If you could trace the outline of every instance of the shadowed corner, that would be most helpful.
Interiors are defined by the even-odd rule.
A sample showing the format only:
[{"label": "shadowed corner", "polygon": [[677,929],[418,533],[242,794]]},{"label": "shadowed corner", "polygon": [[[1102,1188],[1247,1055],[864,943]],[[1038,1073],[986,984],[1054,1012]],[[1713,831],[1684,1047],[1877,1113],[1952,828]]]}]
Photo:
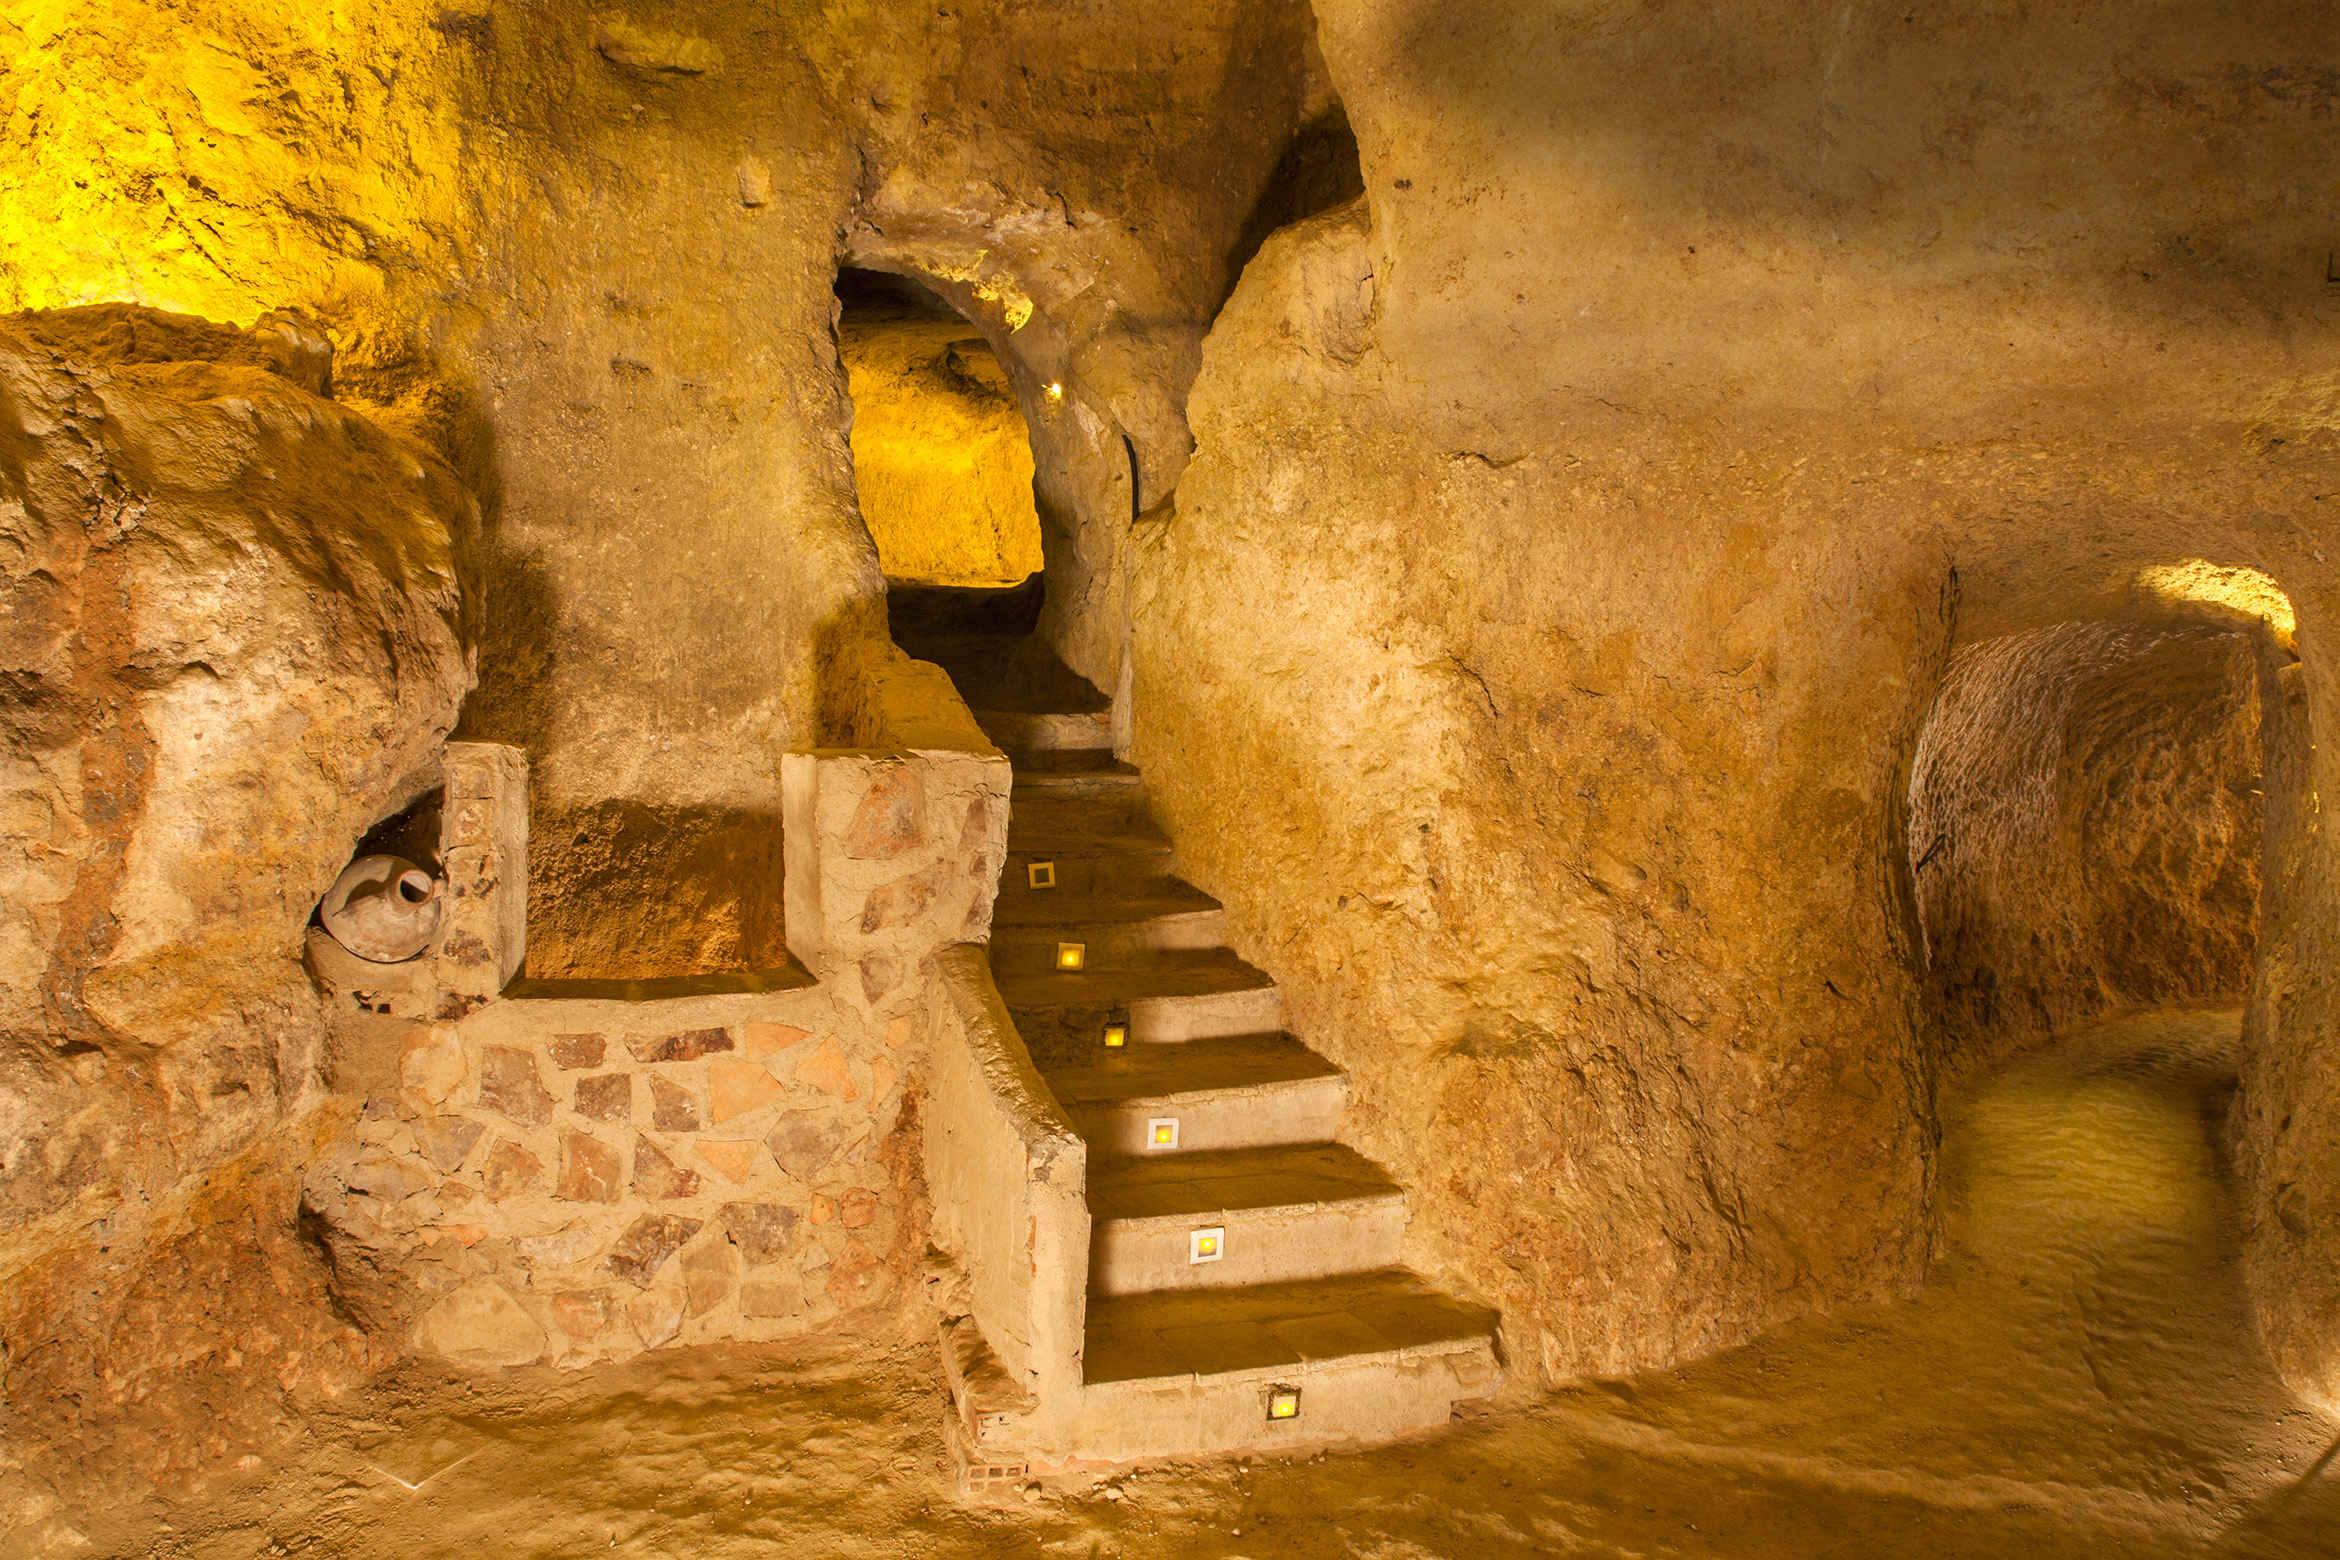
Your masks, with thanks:
[{"label": "shadowed corner", "polygon": [[2113,28],[2090,26],[2081,5],[1999,8],[1773,6],[1738,0],[1703,8],[1693,29],[1660,10],[1416,3],[1376,15],[1364,7],[1330,7],[1323,38],[1339,80],[1372,63],[1378,89],[1357,113],[1376,200],[1408,226],[1486,220],[1485,189],[1526,169],[1564,170],[1563,197],[1544,209],[1560,257],[1614,235],[1635,252],[1627,277],[1672,280],[1682,307],[1778,264],[1778,244],[1813,250],[1815,266],[1862,259],[1958,276],[2084,277],[2104,305],[2189,326],[2205,298],[2224,297],[2254,322],[2280,297],[2295,309],[2323,297],[2333,240],[2320,213],[2297,201],[2284,169],[2319,156],[2340,98],[2340,72],[2321,7],[2191,3],[2155,7]]},{"label": "shadowed corner", "polygon": [[2242,1518],[2222,1533],[2211,1553],[2222,1556],[2263,1557],[2267,1560],[2318,1560],[2329,1554],[2332,1536],[2340,1533],[2340,1479],[2331,1472],[2336,1460],[2340,1460],[2340,1436],[2335,1436],[2313,1463],[2286,1487],[2255,1504]]}]

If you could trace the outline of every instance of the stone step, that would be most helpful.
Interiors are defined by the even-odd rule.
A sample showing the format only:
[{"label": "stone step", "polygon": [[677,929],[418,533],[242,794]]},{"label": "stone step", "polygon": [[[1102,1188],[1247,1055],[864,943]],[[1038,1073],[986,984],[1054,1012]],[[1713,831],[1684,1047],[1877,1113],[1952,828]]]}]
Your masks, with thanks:
[{"label": "stone step", "polygon": [[1124,796],[1144,790],[1140,772],[1125,764],[1096,762],[1105,756],[1096,750],[1070,750],[1059,754],[1038,756],[1087,761],[1075,767],[1060,762],[1027,769],[1013,763],[1012,799],[1079,796]]},{"label": "stone step", "polygon": [[[1126,836],[1152,843],[1168,844],[1147,816],[1143,789],[1127,787],[1102,791],[1038,789],[1015,786],[1011,795],[1009,842],[1011,850],[1031,848],[1031,841],[1075,843],[1098,837]],[[1112,849],[1101,838],[1095,848]]]},{"label": "stone step", "polygon": [[1126,1014],[1132,1043],[1280,1031],[1283,1027],[1280,991],[1269,977],[1222,947],[1206,950],[1165,950],[1113,965],[1093,964],[1081,971],[995,972],[996,985],[1032,1055],[1043,1066],[1081,1060],[1097,1045],[1105,1019],[1116,1013]]},{"label": "stone step", "polygon": [[1029,749],[1003,748],[1010,761],[1016,783],[1049,777],[1138,779],[1142,774],[1137,768],[1113,757],[1110,749],[1077,748],[1063,749]]},{"label": "stone step", "polygon": [[[1028,905],[1037,910],[1075,898],[1096,901],[1149,897],[1172,891],[1174,863],[1168,842],[1121,838],[1103,850],[1095,840],[1045,842],[1040,848],[1008,851],[995,906],[995,919],[1016,920]],[[1047,862],[1054,884],[1048,888],[1033,888],[1030,867],[1037,862]]]},{"label": "stone step", "polygon": [[1168,1043],[1134,1043],[1112,1050],[1099,1045],[1092,1060],[1047,1071],[1045,1080],[1097,1155],[1156,1153],[1154,1125],[1165,1119],[1175,1123],[1176,1149],[1180,1153],[1324,1141],[1331,1137],[1348,1096],[1347,1075],[1288,1034],[1253,1034]]},{"label": "stone step", "polygon": [[1036,714],[978,709],[972,712],[979,727],[1000,749],[1035,751],[1104,750],[1109,753],[1113,745],[1110,712]]},{"label": "stone step", "polygon": [[1343,1144],[1315,1143],[1211,1151],[1163,1153],[1095,1160],[1090,1164],[1088,1195],[1092,1219],[1089,1291],[1092,1297],[1184,1288],[1230,1288],[1366,1271],[1395,1265],[1399,1258],[1406,1218],[1405,1193],[1384,1171]]},{"label": "stone step", "polygon": [[1117,920],[1056,922],[1015,920],[1001,926],[995,918],[990,960],[996,977],[1053,971],[1061,943],[1080,943],[1091,965],[1123,965],[1150,953],[1165,950],[1207,950],[1221,947],[1225,940],[1225,912],[1213,906]]},{"label": "stone step", "polygon": [[1142,879],[1132,891],[1099,895],[1075,893],[1062,886],[1052,890],[1028,891],[1012,903],[995,903],[994,926],[1083,926],[1148,920],[1158,916],[1182,915],[1222,909],[1218,900],[1175,878]]},{"label": "stone step", "polygon": [[[1447,1297],[1404,1268],[1334,1278],[1236,1289],[1171,1291],[1091,1299],[1087,1315],[1082,1409],[1072,1439],[1078,1459],[1113,1462],[1177,1455],[1218,1455],[1385,1441],[1446,1423],[1458,1402],[1489,1397],[1501,1383],[1494,1312]],[[1299,1390],[1298,1413],[1287,1420],[1268,1418],[1269,1395],[1279,1389]]]}]

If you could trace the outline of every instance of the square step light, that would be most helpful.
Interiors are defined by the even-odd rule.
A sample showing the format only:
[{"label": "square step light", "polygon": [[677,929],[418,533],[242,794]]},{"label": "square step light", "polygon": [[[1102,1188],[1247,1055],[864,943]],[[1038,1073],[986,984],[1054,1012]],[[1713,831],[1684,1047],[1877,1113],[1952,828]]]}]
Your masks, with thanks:
[{"label": "square step light", "polygon": [[1127,1045],[1129,1025],[1126,1019],[1109,1020],[1104,1026],[1102,1033],[1102,1044],[1108,1048],[1121,1048]]},{"label": "square step light", "polygon": [[1151,1118],[1147,1124],[1147,1147],[1149,1151],[1177,1149],[1179,1141],[1180,1122],[1178,1118]]},{"label": "square step light", "polygon": [[1267,1401],[1267,1419],[1272,1422],[1297,1420],[1300,1412],[1301,1392],[1298,1388],[1278,1385],[1270,1389]]},{"label": "square step light", "polygon": [[1222,1260],[1224,1254],[1225,1232],[1223,1227],[1210,1227],[1190,1231],[1190,1265]]},{"label": "square step light", "polygon": [[1055,968],[1061,971],[1079,971],[1085,967],[1085,944],[1076,942],[1061,942],[1056,945]]},{"label": "square step light", "polygon": [[1056,870],[1054,861],[1032,861],[1027,866],[1029,887],[1034,890],[1053,889],[1056,885]]}]

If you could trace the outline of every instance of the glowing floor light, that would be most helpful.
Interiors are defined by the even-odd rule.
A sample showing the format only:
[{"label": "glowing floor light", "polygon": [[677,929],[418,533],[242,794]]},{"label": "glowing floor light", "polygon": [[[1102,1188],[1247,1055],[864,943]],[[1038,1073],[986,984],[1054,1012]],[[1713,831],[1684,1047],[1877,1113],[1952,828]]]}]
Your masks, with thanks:
[{"label": "glowing floor light", "polygon": [[1103,1045],[1108,1048],[1121,1048],[1126,1045],[1128,1036],[1128,1025],[1126,1020],[1110,1020],[1103,1027]]},{"label": "glowing floor light", "polygon": [[1149,1120],[1147,1140],[1149,1149],[1174,1149],[1179,1145],[1179,1118],[1154,1118]]},{"label": "glowing floor light", "polygon": [[1292,1420],[1299,1418],[1301,1393],[1297,1388],[1278,1386],[1270,1390],[1267,1407],[1267,1417],[1270,1422]]},{"label": "glowing floor light", "polygon": [[1085,943],[1061,942],[1057,946],[1055,966],[1058,970],[1077,971],[1085,967]]},{"label": "glowing floor light", "polygon": [[1192,1230],[1190,1234],[1190,1265],[1217,1261],[1223,1258],[1224,1234],[1223,1226]]}]

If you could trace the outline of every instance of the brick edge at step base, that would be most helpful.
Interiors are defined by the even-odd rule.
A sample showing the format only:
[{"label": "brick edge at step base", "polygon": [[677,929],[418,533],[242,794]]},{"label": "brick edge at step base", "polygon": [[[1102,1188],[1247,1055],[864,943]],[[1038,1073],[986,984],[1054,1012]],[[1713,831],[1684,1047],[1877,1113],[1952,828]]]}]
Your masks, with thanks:
[{"label": "brick edge at step base", "polygon": [[[1073,1433],[1073,1462],[1112,1463],[1163,1457],[1314,1450],[1323,1447],[1358,1448],[1381,1444],[1445,1425],[1459,1403],[1492,1397],[1501,1385],[1502,1371],[1491,1339],[1473,1339],[1397,1355],[1355,1356],[1271,1369],[1090,1384],[1084,1388],[1082,1412]],[[1299,1387],[1303,1399],[1298,1420],[1270,1423],[1265,1416],[1268,1394],[1277,1387]]]}]

